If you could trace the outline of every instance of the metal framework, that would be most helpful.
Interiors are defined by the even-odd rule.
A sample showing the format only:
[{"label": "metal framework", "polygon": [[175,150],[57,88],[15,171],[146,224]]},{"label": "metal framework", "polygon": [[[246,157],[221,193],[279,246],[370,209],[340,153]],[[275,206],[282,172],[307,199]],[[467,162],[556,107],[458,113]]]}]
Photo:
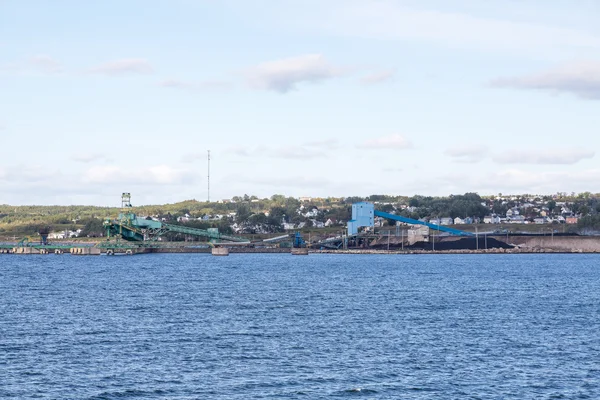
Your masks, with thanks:
[{"label": "metal framework", "polygon": [[215,228],[211,228],[207,230],[176,225],[139,217],[131,211],[132,207],[130,202],[131,196],[129,193],[123,193],[122,198],[122,209],[117,219],[113,220],[107,219],[103,222],[108,238],[114,237],[121,238],[127,241],[134,242],[148,242],[157,241],[163,236],[168,233],[179,233],[192,236],[208,238],[212,243],[218,243],[222,241],[240,243],[251,243],[245,238],[222,234]]}]

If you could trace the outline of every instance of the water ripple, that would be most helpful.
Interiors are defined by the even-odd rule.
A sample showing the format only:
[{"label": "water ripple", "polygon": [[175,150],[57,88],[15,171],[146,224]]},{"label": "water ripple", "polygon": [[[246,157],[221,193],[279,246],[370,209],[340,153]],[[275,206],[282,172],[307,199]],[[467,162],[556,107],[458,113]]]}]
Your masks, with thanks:
[{"label": "water ripple", "polygon": [[287,399],[308,398],[425,399],[600,399],[600,320],[597,316],[600,303],[600,257],[596,255],[483,255],[390,256],[314,255],[299,258],[285,255],[235,254],[225,258],[199,254],[152,255],[129,257],[14,256],[0,255],[0,398],[31,399]]}]

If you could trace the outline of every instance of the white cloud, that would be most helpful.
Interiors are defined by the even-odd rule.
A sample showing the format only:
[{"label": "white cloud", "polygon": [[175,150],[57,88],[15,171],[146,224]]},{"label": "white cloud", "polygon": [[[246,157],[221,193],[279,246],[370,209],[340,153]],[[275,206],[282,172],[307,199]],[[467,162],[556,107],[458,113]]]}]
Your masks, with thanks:
[{"label": "white cloud", "polygon": [[48,168],[47,166],[31,164],[33,165],[18,165],[0,168],[0,181],[23,184],[47,181],[60,176],[60,172],[52,168]]},{"label": "white cloud", "polygon": [[374,149],[405,149],[412,148],[413,146],[412,142],[403,136],[399,134],[394,134],[388,136],[367,140],[363,145],[358,147]]},{"label": "white cloud", "polygon": [[267,62],[250,69],[246,73],[248,84],[255,89],[264,90],[270,90],[282,93],[285,93],[296,89],[299,84],[304,83],[317,83],[340,76],[343,71],[329,64],[321,54],[309,54],[296,57]]},{"label": "white cloud", "polygon": [[106,156],[102,154],[94,153],[80,153],[82,154],[77,154],[71,157],[72,160],[78,162],[85,163],[89,163],[102,160],[107,160]]},{"label": "white cloud", "polygon": [[268,187],[273,187],[273,194],[281,188],[308,188],[312,189],[317,188],[325,188],[331,186],[331,181],[325,178],[319,177],[312,177],[301,175],[302,176],[278,177],[271,177],[237,176],[231,176],[226,179],[227,182],[238,182],[243,184],[247,187],[249,184],[254,185],[258,185]]},{"label": "white cloud", "polygon": [[326,153],[322,150],[317,148],[310,148],[299,146],[286,146],[275,150],[271,155],[273,157],[291,159],[308,159],[321,158],[326,157]]},{"label": "white cloud", "polygon": [[341,146],[339,140],[334,138],[317,140],[310,141],[305,143],[304,146],[317,148],[321,148],[324,150],[335,150],[340,148]]},{"label": "white cloud", "polygon": [[233,146],[228,148],[225,152],[228,153],[241,157],[248,157],[252,155],[254,151],[254,148],[250,148],[246,146]]},{"label": "white cloud", "polygon": [[240,157],[261,157],[306,160],[308,159],[323,158],[327,156],[325,149],[320,146],[299,145],[297,146],[266,146],[251,147],[236,146],[228,148],[227,152]]},{"label": "white cloud", "polygon": [[132,58],[130,59],[123,59],[110,62],[91,68],[90,72],[99,74],[103,74],[111,76],[116,76],[134,74],[149,74],[154,72],[153,67],[146,59]]},{"label": "white cloud", "polygon": [[185,163],[190,163],[198,161],[204,161],[208,162],[208,153],[206,152],[201,153],[199,152],[194,152],[196,153],[191,153],[185,154],[181,157],[181,161]]},{"label": "white cloud", "polygon": [[573,148],[562,148],[560,149],[553,149],[540,151],[535,149],[528,151],[516,151],[512,150],[493,156],[493,161],[500,164],[547,164],[568,165],[575,164],[585,159],[594,158],[595,152],[589,150]]},{"label": "white cloud", "polygon": [[121,183],[133,185],[144,184],[174,185],[191,183],[199,178],[197,172],[186,169],[181,169],[175,168],[165,165],[160,165],[142,168],[135,168],[129,169],[122,167],[112,165],[108,166],[94,166],[85,171],[82,178],[83,182],[96,184]]},{"label": "white cloud", "polygon": [[460,147],[450,148],[445,151],[444,154],[454,158],[456,162],[463,163],[475,163],[481,161],[488,153],[488,149],[484,146],[462,146]]},{"label": "white cloud", "polygon": [[373,73],[362,78],[361,81],[364,84],[369,85],[373,85],[383,83],[392,80],[395,75],[396,71],[393,69],[389,69],[391,70],[386,70]]},{"label": "white cloud", "polygon": [[502,87],[522,89],[529,89],[546,90],[558,93],[564,92],[574,94],[582,98],[600,100],[600,62],[583,62],[567,64],[560,67],[536,74],[522,77],[504,78],[493,81],[492,85],[496,87]]},{"label": "white cloud", "polygon": [[588,191],[600,178],[600,169],[591,169],[575,171],[547,172],[541,172],[519,169],[506,169],[482,174],[473,173],[467,174],[448,174],[439,178],[439,183],[456,183],[454,187],[445,187],[448,193],[464,191],[466,187],[471,191],[482,193],[555,193],[559,191],[574,192]]},{"label": "white cloud", "polygon": [[386,167],[381,170],[384,172],[392,173],[399,172],[403,172],[404,170],[403,168],[393,167]]},{"label": "white cloud", "polygon": [[63,69],[60,63],[53,58],[47,55],[38,55],[33,57],[29,60],[31,65],[36,69],[48,73],[60,73]]},{"label": "white cloud", "polygon": [[0,72],[7,72],[11,74],[26,75],[43,73],[41,74],[58,74],[63,72],[63,67],[57,60],[50,56],[42,54],[30,57],[27,59],[22,59],[11,63],[0,65]]},{"label": "white cloud", "polygon": [[[376,0],[366,2],[362,0],[346,0],[342,2],[330,3],[329,7],[322,9],[320,13],[292,23],[299,23],[312,30],[318,29],[338,35],[394,40],[416,40],[426,42],[431,42],[452,48],[476,49],[489,52],[504,51],[516,51],[528,54],[554,54],[559,51],[568,50],[582,51],[596,49],[600,49],[600,35],[593,33],[589,33],[581,30],[550,26],[540,23],[521,22],[476,16],[473,12],[448,12],[413,8],[406,6],[406,2],[387,0]],[[476,7],[481,8],[478,1]]]},{"label": "white cloud", "polygon": [[167,88],[179,89],[190,90],[208,90],[223,89],[227,89],[231,87],[231,83],[223,81],[208,81],[196,82],[184,81],[173,79],[168,79],[170,80],[165,80],[158,83],[159,86]]},{"label": "white cloud", "polygon": [[315,140],[296,145],[285,145],[273,146],[261,145],[253,147],[251,146],[233,146],[227,149],[226,152],[240,157],[264,157],[273,158],[296,159],[306,159],[327,158],[327,151],[332,150],[339,149],[340,145],[338,139],[332,138],[327,139]]}]

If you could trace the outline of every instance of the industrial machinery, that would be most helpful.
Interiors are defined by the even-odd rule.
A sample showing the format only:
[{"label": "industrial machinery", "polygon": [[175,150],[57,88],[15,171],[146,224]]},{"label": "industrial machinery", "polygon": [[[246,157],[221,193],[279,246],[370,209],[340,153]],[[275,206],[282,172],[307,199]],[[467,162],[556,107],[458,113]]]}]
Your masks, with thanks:
[{"label": "industrial machinery", "polygon": [[219,233],[218,228],[201,229],[169,224],[149,218],[140,217],[131,211],[132,207],[130,201],[131,197],[130,193],[122,193],[122,208],[117,219],[114,220],[108,219],[104,221],[104,226],[106,230],[108,238],[115,237],[134,242],[151,241],[157,241],[162,236],[170,232],[206,238],[214,243],[227,242],[233,242],[241,244],[250,242],[245,238],[228,235]]},{"label": "industrial machinery", "polygon": [[435,230],[457,236],[476,236],[472,232],[468,232],[440,225],[430,223],[380,211],[374,210],[374,204],[367,202],[360,202],[352,205],[352,220],[348,221],[348,235],[352,236],[357,234],[360,227],[374,227],[374,217],[376,216],[413,225],[423,225]]},{"label": "industrial machinery", "polygon": [[296,232],[294,236],[293,247],[294,248],[304,248],[306,247],[306,243],[303,238],[303,237],[300,232]]}]

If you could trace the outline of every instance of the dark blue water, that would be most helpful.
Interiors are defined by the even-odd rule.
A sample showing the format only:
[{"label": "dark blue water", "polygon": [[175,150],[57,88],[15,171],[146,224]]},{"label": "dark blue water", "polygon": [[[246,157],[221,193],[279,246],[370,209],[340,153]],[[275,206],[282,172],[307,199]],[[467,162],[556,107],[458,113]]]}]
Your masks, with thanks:
[{"label": "dark blue water", "polygon": [[144,255],[129,257],[22,256],[0,254],[0,398],[83,399],[318,399],[322,398],[419,399],[600,399],[600,255],[426,255],[402,256],[312,255],[308,256],[235,254],[225,258],[206,255]]}]

